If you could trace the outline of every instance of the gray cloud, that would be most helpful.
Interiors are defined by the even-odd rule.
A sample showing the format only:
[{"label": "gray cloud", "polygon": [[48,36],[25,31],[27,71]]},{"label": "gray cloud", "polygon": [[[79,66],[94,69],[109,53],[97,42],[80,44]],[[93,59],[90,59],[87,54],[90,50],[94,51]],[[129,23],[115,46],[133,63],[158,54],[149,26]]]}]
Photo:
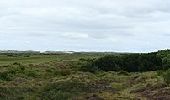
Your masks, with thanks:
[{"label": "gray cloud", "polygon": [[166,43],[169,39],[170,27],[169,29],[170,21],[170,6],[169,8],[170,1],[166,0],[130,0],[89,0],[87,1],[73,0],[13,0],[4,0],[0,2],[0,43],[3,45],[0,45],[0,49],[25,49],[48,50],[98,50],[103,51],[107,50],[118,51],[130,51],[137,52],[148,51],[165,48],[170,48],[170,45]]}]

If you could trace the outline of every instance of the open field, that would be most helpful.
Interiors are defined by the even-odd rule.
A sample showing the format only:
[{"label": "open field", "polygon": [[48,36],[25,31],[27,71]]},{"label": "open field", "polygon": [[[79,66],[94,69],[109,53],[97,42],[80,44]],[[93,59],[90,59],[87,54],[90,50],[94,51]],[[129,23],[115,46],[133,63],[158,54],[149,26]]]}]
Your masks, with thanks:
[{"label": "open field", "polygon": [[25,65],[32,64],[38,64],[47,62],[52,61],[72,61],[79,60],[81,58],[86,58],[91,57],[89,58],[94,57],[99,57],[103,55],[94,55],[94,54],[92,55],[88,54],[90,55],[84,54],[76,54],[72,55],[68,54],[57,54],[59,55],[55,54],[57,55],[31,55],[27,56],[21,55],[14,56],[0,55],[0,65],[7,65],[17,62],[21,63]]},{"label": "open field", "polygon": [[164,79],[155,71],[139,72],[112,71],[98,71],[94,73],[80,70],[80,68],[82,65],[82,59],[96,59],[103,56],[103,54],[99,55],[93,54],[62,54],[60,55],[41,55],[19,56],[13,56],[13,57],[5,55],[0,55],[0,100],[170,100],[170,89],[169,85],[165,83]]}]

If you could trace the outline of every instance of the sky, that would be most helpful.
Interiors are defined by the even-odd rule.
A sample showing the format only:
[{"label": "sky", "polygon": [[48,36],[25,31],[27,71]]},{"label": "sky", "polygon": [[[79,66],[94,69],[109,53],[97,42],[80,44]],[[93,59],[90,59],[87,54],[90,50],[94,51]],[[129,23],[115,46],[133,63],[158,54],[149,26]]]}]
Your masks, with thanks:
[{"label": "sky", "polygon": [[158,50],[162,49],[166,49],[170,48],[170,0],[0,0],[0,50],[39,50],[43,51],[47,50],[76,51],[105,51],[128,52],[149,52]]}]

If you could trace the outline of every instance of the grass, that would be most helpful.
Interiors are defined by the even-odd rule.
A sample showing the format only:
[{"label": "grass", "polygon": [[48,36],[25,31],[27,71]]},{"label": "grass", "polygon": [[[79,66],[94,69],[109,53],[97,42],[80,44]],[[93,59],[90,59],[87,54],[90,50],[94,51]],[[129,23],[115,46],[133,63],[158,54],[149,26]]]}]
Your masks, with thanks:
[{"label": "grass", "polygon": [[86,58],[97,57],[103,56],[101,55],[94,55],[78,54],[71,55],[69,54],[61,54],[57,55],[30,55],[29,57],[21,56],[11,56],[13,57],[5,55],[0,55],[0,65],[3,66],[1,65],[6,65],[17,62],[24,64],[38,64],[47,62],[52,61],[76,61],[82,58]]},{"label": "grass", "polygon": [[155,72],[132,73],[124,72],[112,72],[114,71],[107,72],[99,71],[95,73],[85,72],[78,70],[80,65],[79,59],[94,58],[100,57],[101,55],[72,54],[74,55],[32,55],[28,57],[21,57],[23,56],[15,57],[11,57],[3,55],[0,56],[0,99],[5,100],[89,100],[138,100],[136,99],[143,100],[155,100],[159,99],[164,100],[170,96],[170,87],[165,83],[163,78]]}]

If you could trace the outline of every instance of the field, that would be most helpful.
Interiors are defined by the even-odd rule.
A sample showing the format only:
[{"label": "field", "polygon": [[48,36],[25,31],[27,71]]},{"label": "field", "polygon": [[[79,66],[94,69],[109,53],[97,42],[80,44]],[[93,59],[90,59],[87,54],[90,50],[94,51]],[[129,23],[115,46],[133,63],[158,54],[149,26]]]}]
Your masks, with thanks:
[{"label": "field", "polygon": [[67,54],[49,55],[45,55],[30,55],[29,56],[21,55],[12,56],[6,55],[0,55],[0,100],[170,100],[170,89],[169,85],[165,83],[164,79],[159,75],[157,71],[137,72],[113,71],[98,71],[94,73],[82,71],[80,68],[82,65],[82,59],[96,59],[105,55],[103,54]]}]

